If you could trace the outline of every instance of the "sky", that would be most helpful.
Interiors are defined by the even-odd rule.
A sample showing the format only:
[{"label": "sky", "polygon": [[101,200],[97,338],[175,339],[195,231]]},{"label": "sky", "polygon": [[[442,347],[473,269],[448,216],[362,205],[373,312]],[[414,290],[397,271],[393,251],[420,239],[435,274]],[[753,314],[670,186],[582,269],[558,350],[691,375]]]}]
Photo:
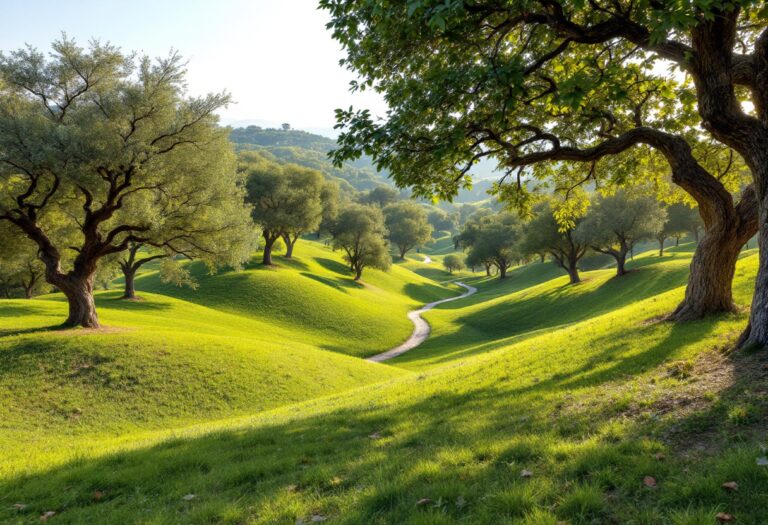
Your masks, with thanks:
[{"label": "sky", "polygon": [[0,0],[0,50],[7,51],[29,44],[41,50],[50,50],[50,43],[64,32],[84,45],[91,37],[111,42],[126,51],[136,51],[154,57],[167,55],[172,47],[188,59],[188,85],[191,96],[228,90],[236,103],[219,112],[224,125],[258,124],[268,126],[290,123],[292,127],[329,135],[333,134],[334,108],[351,106],[370,108],[375,115],[382,115],[386,107],[381,97],[374,93],[351,94],[348,89],[353,74],[338,65],[344,53],[325,27],[328,18],[325,12],[317,10],[317,0],[34,0]]}]

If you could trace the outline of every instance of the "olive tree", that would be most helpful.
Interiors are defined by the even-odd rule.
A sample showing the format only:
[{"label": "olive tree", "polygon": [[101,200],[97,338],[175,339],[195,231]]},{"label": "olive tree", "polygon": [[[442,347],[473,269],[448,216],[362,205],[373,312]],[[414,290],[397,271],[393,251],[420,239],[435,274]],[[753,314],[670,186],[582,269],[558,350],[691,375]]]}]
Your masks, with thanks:
[{"label": "olive tree", "polygon": [[49,56],[29,47],[0,55],[0,219],[14,225],[36,244],[47,282],[63,292],[70,306],[65,326],[100,327],[93,297],[94,275],[102,258],[125,251],[134,241],[178,254],[208,257],[210,237],[225,238],[230,262],[238,264],[249,256],[252,227],[226,130],[218,127],[215,112],[230,102],[227,93],[188,98],[184,90],[184,60],[176,53],[156,60],[124,53],[112,45],[93,41],[86,50],[67,38],[54,42]]},{"label": "olive tree", "polygon": [[261,228],[264,241],[263,264],[268,265],[272,264],[272,253],[275,242],[282,238],[286,246],[286,257],[292,257],[295,244],[302,234],[316,230],[323,219],[324,203],[332,205],[324,177],[319,171],[294,164],[279,164],[270,161],[255,152],[243,152],[240,157],[239,171],[247,178],[247,200],[253,207],[253,219]]},{"label": "olive tree", "polygon": [[388,245],[386,239],[386,230],[383,213],[380,208],[376,206],[356,204],[349,204],[341,210],[337,219],[331,231],[333,238],[333,248],[344,250],[344,256],[356,280],[361,279],[363,270],[367,267],[372,267],[384,270],[390,269],[391,261]]},{"label": "olive tree", "polygon": [[42,263],[38,258],[36,245],[29,240],[19,229],[13,227],[9,224],[0,222],[0,270],[0,293],[9,298],[18,291],[22,292],[25,298],[30,299],[35,295],[44,291],[46,287],[44,276],[45,269]]},{"label": "olive tree", "polygon": [[[496,190],[521,205],[531,201],[526,177],[544,179],[567,164],[584,164],[588,170],[571,169],[570,186],[589,179],[622,181],[659,176],[657,172],[641,169],[650,158],[665,162],[674,182],[696,201],[706,230],[693,257],[685,298],[670,318],[677,320],[694,319],[710,313],[734,310],[731,283],[740,247],[759,229],[761,257],[745,343],[768,344],[768,220],[757,220],[768,212],[768,4],[764,0],[678,3],[613,0],[578,1],[416,0],[400,3],[377,0],[321,0],[321,7],[329,11],[332,34],[346,49],[345,65],[362,77],[355,89],[373,88],[384,94],[390,108],[385,119],[376,121],[367,110],[338,110],[338,124],[343,130],[334,157],[337,162],[365,153],[373,156],[378,168],[389,170],[398,184],[413,186],[415,194],[450,197],[471,182],[468,173],[478,160],[492,157],[506,171]],[[723,178],[703,150],[718,145],[725,155],[740,160],[751,183],[739,197],[740,169]],[[686,75],[671,75],[669,65]]]},{"label": "olive tree", "polygon": [[552,206],[548,203],[541,203],[534,209],[534,216],[525,226],[525,235],[522,252],[529,254],[539,254],[544,251],[550,254],[558,266],[568,273],[571,285],[581,282],[578,270],[578,263],[584,256],[589,248],[589,238],[582,222],[574,219],[572,224],[561,224],[555,216]]},{"label": "olive tree", "polygon": [[406,253],[415,247],[430,241],[433,229],[429,223],[427,214],[423,206],[411,201],[400,201],[389,205],[384,208],[385,224],[388,231],[388,240],[397,247],[400,260],[404,259]]},{"label": "olive tree", "polygon": [[482,263],[486,268],[486,274],[490,276],[490,266],[497,268],[500,279],[505,279],[507,271],[520,256],[520,243],[522,239],[522,232],[519,219],[507,211],[494,214],[481,214],[467,222],[464,229],[456,239],[457,244],[468,249],[467,262],[471,267]]},{"label": "olive tree", "polygon": [[462,270],[465,266],[464,259],[460,256],[456,254],[447,254],[443,259],[443,265],[447,271],[451,274],[455,271]]},{"label": "olive tree", "polygon": [[666,213],[655,198],[643,195],[633,196],[631,191],[621,189],[610,195],[596,197],[581,227],[588,241],[589,245],[594,251],[608,255],[615,259],[617,267],[617,275],[622,277],[626,272],[625,265],[627,256],[638,241],[654,236],[664,225]]}]

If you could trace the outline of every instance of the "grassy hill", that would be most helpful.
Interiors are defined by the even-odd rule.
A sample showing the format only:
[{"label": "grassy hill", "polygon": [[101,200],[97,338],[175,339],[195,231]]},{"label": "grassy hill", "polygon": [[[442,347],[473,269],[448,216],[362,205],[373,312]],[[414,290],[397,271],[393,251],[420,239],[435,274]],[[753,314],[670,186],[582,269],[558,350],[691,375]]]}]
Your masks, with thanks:
[{"label": "grassy hill", "polygon": [[[476,276],[472,281],[480,291],[465,301],[450,302],[426,314],[435,331],[427,343],[391,363],[414,371],[388,372],[380,382],[243,417],[203,421],[195,427],[130,436],[121,442],[86,443],[75,440],[55,457],[34,457],[41,445],[28,445],[27,472],[6,470],[0,480],[0,521],[34,523],[45,510],[58,512],[53,519],[62,523],[195,523],[474,524],[503,523],[548,524],[712,524],[718,511],[736,515],[737,523],[764,524],[768,515],[768,467],[760,465],[768,424],[768,374],[764,352],[750,355],[726,352],[746,321],[746,312],[677,325],[659,320],[681,300],[691,246],[683,246],[667,257],[637,256],[630,274],[617,280],[609,269],[584,272],[584,283],[570,287],[551,264],[536,264],[516,269],[505,282]],[[415,258],[393,268],[391,275],[371,275],[371,287],[412,300],[425,298],[405,291],[410,283],[430,284],[408,268],[422,269]],[[748,304],[758,256],[746,251],[738,266],[734,292],[740,305]],[[42,301],[1,303],[21,321],[37,318]],[[226,314],[251,322],[261,322],[245,303],[229,304]],[[331,340],[342,337],[321,322],[309,321],[311,329]],[[204,281],[197,304],[184,307],[208,308]],[[52,440],[64,430],[42,424]],[[148,274],[140,288],[159,291]],[[276,314],[268,323],[290,330]],[[355,358],[314,350],[344,361]],[[80,341],[105,336],[69,336]],[[737,491],[721,486],[735,480]],[[12,508],[14,502],[28,505],[21,511]],[[15,337],[41,337],[35,332]]]},{"label": "grassy hill", "polygon": [[8,468],[12,459],[27,463],[30,444],[42,453],[56,454],[67,447],[62,439],[105,439],[173,427],[180,427],[214,419],[252,413],[402,375],[401,370],[342,355],[367,356],[387,349],[407,338],[413,328],[404,314],[421,303],[455,293],[399,267],[390,272],[367,271],[364,283],[354,283],[336,253],[319,243],[302,241],[295,260],[277,259],[279,266],[268,269],[258,265],[244,271],[210,275],[201,267],[192,267],[200,287],[195,291],[161,283],[156,271],[148,271],[136,280],[141,301],[122,301],[118,290],[96,294],[100,318],[107,328],[99,332],[50,330],[65,316],[66,304],[58,293],[32,300],[0,301],[0,422],[0,443],[7,463],[0,470]]}]

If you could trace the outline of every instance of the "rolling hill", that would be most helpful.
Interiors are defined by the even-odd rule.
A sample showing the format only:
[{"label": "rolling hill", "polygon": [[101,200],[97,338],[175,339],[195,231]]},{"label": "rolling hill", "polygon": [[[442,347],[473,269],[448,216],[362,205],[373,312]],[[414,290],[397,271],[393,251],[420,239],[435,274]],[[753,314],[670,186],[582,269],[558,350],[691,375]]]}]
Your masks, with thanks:
[{"label": "rolling hill", "polygon": [[[629,275],[617,279],[609,269],[584,272],[584,283],[571,287],[550,263],[515,268],[506,281],[464,274],[460,277],[480,290],[465,301],[448,302],[424,315],[433,326],[433,336],[422,346],[380,367],[292,341],[295,353],[322,357],[312,373],[349,375],[354,360],[356,376],[336,390],[319,385],[302,400],[295,396],[270,408],[268,399],[246,416],[243,409],[202,415],[201,399],[173,380],[167,384],[169,398],[176,391],[174,410],[199,418],[196,425],[177,426],[173,418],[158,412],[155,429],[134,430],[146,410],[124,413],[125,432],[110,439],[87,440],[85,431],[100,433],[100,421],[84,414],[66,423],[48,420],[50,407],[35,394],[54,379],[52,371],[32,385],[15,384],[12,399],[25,395],[29,400],[14,410],[40,410],[39,427],[20,436],[47,434],[46,441],[17,446],[0,475],[0,521],[32,523],[49,510],[60,523],[200,523],[479,524],[692,524],[715,523],[718,512],[734,515],[740,524],[764,524],[768,505],[768,467],[763,466],[768,400],[764,352],[730,354],[728,350],[747,318],[744,312],[678,325],[661,320],[682,297],[691,245],[683,245],[667,256],[637,255]],[[25,359],[36,375],[46,366],[68,369],[66,338],[83,349],[102,336],[126,338],[125,353],[148,327],[168,326],[159,338],[183,360],[217,341],[262,337],[277,346],[294,332],[277,311],[253,309],[255,298],[226,302],[216,283],[228,274],[203,278],[197,292],[166,289],[150,272],[139,281],[146,301],[124,307],[123,332],[99,335],[35,332],[59,306],[54,299],[2,302],[4,310],[32,332],[2,338],[2,351]],[[363,322],[374,332],[387,321],[381,312],[453,292],[436,282],[450,279],[415,256],[386,274],[371,274],[368,287],[343,291],[324,284],[340,297],[352,292],[390,303]],[[738,265],[734,291],[739,304],[748,304],[758,256],[747,250]],[[344,334],[311,315],[302,331],[340,346]],[[332,272],[317,260],[324,248],[306,243],[299,258],[313,271]],[[124,377],[120,392],[125,407],[138,407],[146,392],[132,390]],[[260,374],[241,361],[234,368],[249,377],[231,388],[236,397]],[[199,361],[223,368],[230,358],[215,346]],[[270,271],[250,269],[237,290],[244,292]],[[109,313],[110,292],[100,296],[105,323],[117,327],[118,312]],[[285,266],[275,273],[288,281],[307,278],[300,267]],[[306,364],[281,350],[279,368]],[[14,424],[3,426],[4,444],[13,447]],[[274,336],[254,333],[259,323],[275,327]],[[82,385],[82,393],[101,392],[103,382]],[[50,337],[63,352],[38,347]],[[317,292],[303,296],[286,294],[292,300],[314,301]],[[155,370],[159,375],[178,361],[170,358]],[[294,379],[279,377],[288,393]],[[2,375],[8,383],[13,368],[9,365]],[[176,344],[182,334],[192,334],[186,343]],[[174,304],[161,319],[165,302]],[[330,374],[326,386],[339,380]],[[102,358],[119,359],[114,351]]]}]

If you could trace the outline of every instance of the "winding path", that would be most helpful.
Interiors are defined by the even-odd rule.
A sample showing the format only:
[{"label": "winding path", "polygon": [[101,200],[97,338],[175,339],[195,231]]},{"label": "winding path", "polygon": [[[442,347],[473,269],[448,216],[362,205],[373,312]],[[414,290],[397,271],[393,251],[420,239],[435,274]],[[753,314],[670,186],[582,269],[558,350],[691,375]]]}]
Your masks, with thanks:
[{"label": "winding path", "polygon": [[431,330],[429,324],[420,315],[440,304],[464,298],[469,296],[477,292],[477,288],[465,284],[457,281],[456,284],[468,290],[461,295],[429,303],[419,309],[411,311],[407,315],[414,325],[414,329],[410,337],[402,344],[385,352],[367,358],[368,361],[376,362],[380,362],[388,360],[409,351],[418,346],[429,336]]}]

